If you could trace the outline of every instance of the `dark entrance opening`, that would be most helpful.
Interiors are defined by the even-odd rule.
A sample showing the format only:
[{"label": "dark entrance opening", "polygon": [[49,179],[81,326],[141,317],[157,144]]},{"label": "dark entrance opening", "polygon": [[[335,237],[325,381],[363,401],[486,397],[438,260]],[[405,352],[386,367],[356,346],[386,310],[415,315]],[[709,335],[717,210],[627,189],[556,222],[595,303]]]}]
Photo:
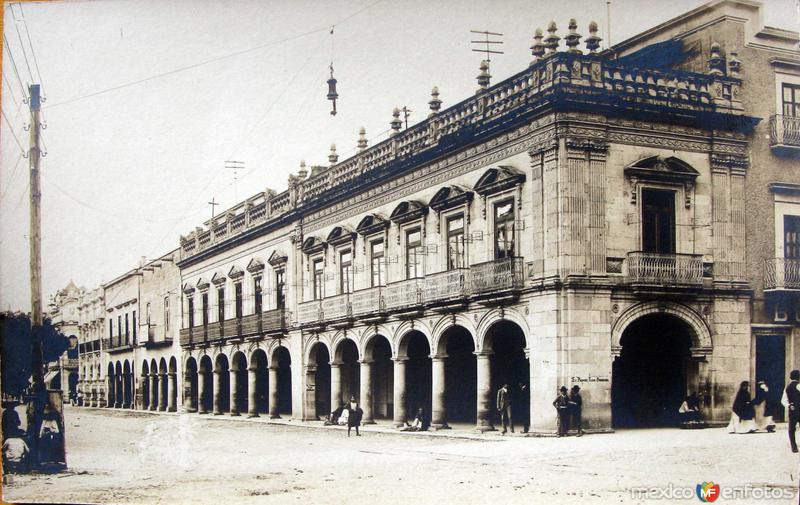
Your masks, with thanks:
[{"label": "dark entrance opening", "polygon": [[339,353],[341,364],[341,388],[342,400],[346,402],[353,396],[356,401],[360,401],[360,373],[358,359],[358,352],[354,340],[346,339],[339,344]]},{"label": "dark entrance opening", "polygon": [[477,364],[473,337],[464,327],[455,326],[445,331],[443,335],[445,342],[445,351],[447,355],[445,366],[445,398],[446,418],[447,422],[460,422],[475,423],[477,416]]},{"label": "dark entrance opening", "polygon": [[256,369],[256,392],[255,396],[256,402],[256,412],[260,414],[263,413],[268,413],[268,370],[266,353],[263,350],[259,349],[252,354],[250,367]]},{"label": "dark entrance opening", "polygon": [[366,353],[367,359],[372,359],[371,375],[371,381],[373,393],[372,398],[373,417],[377,419],[393,418],[393,365],[391,359],[391,349],[389,341],[381,335],[377,335],[371,339],[368,344]]},{"label": "dark entrance opening", "polygon": [[642,317],[631,323],[621,337],[621,355],[614,361],[612,369],[612,422],[614,427],[643,427],[676,426],[679,421],[678,410],[688,391],[687,372],[690,364],[691,330],[686,323],[671,315],[654,314]]},{"label": "dark entrance opening", "polygon": [[[756,335],[756,352],[755,373],[756,381],[765,381],[769,389],[768,394],[769,403],[775,406],[773,416],[775,421],[784,421],[785,410],[780,402],[785,385],[787,373],[785,369],[786,347],[784,335]],[[755,387],[751,387],[751,393],[755,396]]]},{"label": "dark entrance opening", "polygon": [[491,357],[491,408],[493,421],[499,425],[502,424],[499,414],[496,409],[496,401],[497,393],[504,383],[508,385],[512,402],[512,419],[516,428],[523,429],[530,425],[530,374],[529,361],[525,355],[526,339],[523,331],[517,324],[510,321],[501,321],[494,324],[488,331],[484,348],[494,351]]},{"label": "dark entrance opening", "polygon": [[229,412],[230,408],[230,369],[227,357],[221,354],[217,357],[216,362],[215,374],[218,374],[218,383],[219,387],[218,394],[218,406],[221,413]]},{"label": "dark entrance opening", "polygon": [[327,348],[324,344],[318,343],[312,354],[316,369],[314,373],[315,387],[315,412],[317,418],[324,419],[333,409],[330,404],[331,394],[331,377],[330,356]]},{"label": "dark entrance opening", "polygon": [[213,406],[213,371],[211,359],[207,356],[203,356],[200,361],[200,376],[198,381],[202,381],[203,385],[202,395],[198,394],[199,413],[207,413],[212,412]]},{"label": "dark entrance opening", "polygon": [[274,356],[277,360],[278,368],[278,413],[291,415],[292,411],[292,400],[291,369],[291,357],[289,351],[284,347],[280,347],[275,350]]},{"label": "dark entrance opening", "polygon": [[404,337],[407,342],[406,352],[408,359],[406,366],[406,413],[412,419],[418,408],[422,407],[429,420],[431,415],[432,399],[432,362],[430,356],[431,352],[427,338],[420,332],[414,330]]},{"label": "dark entrance opening", "polygon": [[[198,408],[198,374],[196,361],[193,357],[186,361],[186,369],[184,375],[184,403],[186,404],[188,412],[196,412]],[[142,394],[142,404],[144,404],[146,397],[144,391]],[[143,375],[146,373],[143,368]],[[147,365],[144,363],[143,367]]]}]

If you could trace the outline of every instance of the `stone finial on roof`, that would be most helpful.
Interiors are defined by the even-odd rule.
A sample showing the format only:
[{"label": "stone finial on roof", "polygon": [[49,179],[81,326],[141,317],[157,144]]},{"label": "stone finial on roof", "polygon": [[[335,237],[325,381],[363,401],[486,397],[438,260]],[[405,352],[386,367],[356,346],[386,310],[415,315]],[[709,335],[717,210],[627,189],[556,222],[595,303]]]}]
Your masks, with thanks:
[{"label": "stone finial on roof", "polygon": [[541,28],[536,28],[534,38],[534,44],[530,47],[532,55],[534,56],[534,60],[531,62],[531,66],[544,56],[545,51],[545,47],[542,42],[543,34]]},{"label": "stone finial on roof", "polygon": [[336,146],[335,144],[331,144],[330,149],[330,153],[328,157],[329,162],[331,165],[335,165],[338,161],[338,155],[336,151]]},{"label": "stone finial on roof", "polygon": [[491,78],[489,71],[489,62],[486,60],[482,60],[480,66],[480,72],[477,79],[479,86],[478,92],[485,90],[489,85]]},{"label": "stone finial on roof", "polygon": [[297,174],[300,179],[305,179],[308,173],[306,166],[305,160],[301,160],[300,165],[300,169],[299,169]]},{"label": "stone finial on roof", "polygon": [[362,127],[359,130],[359,138],[357,144],[358,149],[361,151],[365,150],[367,147],[367,141],[365,129],[366,128]]},{"label": "stone finial on roof", "polygon": [[555,22],[551,21],[548,26],[547,30],[549,35],[544,39],[544,44],[547,49],[548,54],[554,54],[557,50],[559,45],[560,37],[556,35],[557,27]]},{"label": "stone finial on roof", "polygon": [[741,70],[741,60],[738,59],[738,51],[734,50],[729,52],[728,68],[732,77],[739,77]]},{"label": "stone finial on roof", "polygon": [[431,100],[428,102],[431,112],[428,117],[431,117],[437,114],[441,108],[442,100],[439,99],[439,92],[438,87],[434,86],[431,92]]},{"label": "stone finial on roof", "polygon": [[583,52],[577,47],[582,36],[577,33],[577,22],[573,17],[569,22],[568,26],[569,30],[568,34],[565,37],[565,42],[569,49],[568,50],[569,53],[580,54]]},{"label": "stone finial on roof", "polygon": [[601,38],[597,36],[598,29],[598,25],[595,21],[591,21],[588,28],[590,35],[584,39],[587,49],[590,54],[596,52],[602,40]]},{"label": "stone finial on roof", "polygon": [[725,65],[725,59],[722,57],[720,43],[715,42],[710,45],[710,55],[707,61],[709,68],[709,73],[712,75],[724,75]]},{"label": "stone finial on roof", "polygon": [[398,134],[402,126],[402,122],[400,119],[400,108],[394,107],[392,114],[393,118],[390,124],[392,131],[390,134],[390,137]]}]

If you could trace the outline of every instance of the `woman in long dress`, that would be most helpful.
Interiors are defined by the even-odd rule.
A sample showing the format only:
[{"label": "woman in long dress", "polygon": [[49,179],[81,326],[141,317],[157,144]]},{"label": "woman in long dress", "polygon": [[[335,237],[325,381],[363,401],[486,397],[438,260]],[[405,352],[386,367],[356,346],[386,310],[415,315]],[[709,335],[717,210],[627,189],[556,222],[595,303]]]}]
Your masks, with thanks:
[{"label": "woman in long dress", "polygon": [[765,381],[759,381],[757,384],[755,396],[753,402],[755,409],[755,422],[757,429],[766,431],[767,432],[774,432],[775,428],[775,424],[773,420],[772,407],[768,394],[769,389]]},{"label": "woman in long dress", "polygon": [[755,413],[750,394],[748,381],[742,381],[733,404],[731,418],[728,428],[728,433],[752,433],[756,431],[756,427],[754,421]]}]

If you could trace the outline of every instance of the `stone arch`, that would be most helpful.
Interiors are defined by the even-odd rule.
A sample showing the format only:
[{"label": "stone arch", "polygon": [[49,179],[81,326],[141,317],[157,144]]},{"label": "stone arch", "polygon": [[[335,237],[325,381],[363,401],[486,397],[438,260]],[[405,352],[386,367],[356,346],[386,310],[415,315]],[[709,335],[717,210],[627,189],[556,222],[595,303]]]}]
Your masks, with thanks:
[{"label": "stone arch", "polygon": [[[443,353],[444,345],[442,337],[449,329],[455,326],[459,326],[471,334],[475,341],[477,333],[473,322],[466,314],[453,314],[451,315],[443,316],[435,323],[433,327],[431,351],[432,354]],[[474,342],[476,349],[477,347],[477,342]]]},{"label": "stone arch", "polygon": [[268,386],[269,384],[268,359],[266,351],[260,346],[251,346],[249,360],[248,359],[250,378],[254,378],[253,389],[249,390],[248,409],[248,416],[255,417],[263,413],[268,413]]},{"label": "stone arch", "polygon": [[355,344],[359,359],[363,353],[359,340],[355,335],[349,337],[345,331],[338,331],[333,337],[330,342],[329,349],[333,361],[341,361],[341,346],[344,341],[349,340]]},{"label": "stone arch", "polygon": [[408,356],[408,347],[410,339],[413,334],[421,334],[427,341],[428,345],[432,353],[433,345],[432,332],[426,327],[422,328],[412,327],[404,323],[395,333],[394,358],[404,358]]},{"label": "stone arch", "polygon": [[476,351],[480,352],[484,350],[486,343],[486,338],[492,326],[499,322],[506,321],[512,322],[519,326],[522,331],[525,338],[525,344],[527,349],[531,349],[532,336],[532,332],[526,318],[516,310],[504,308],[502,309],[492,309],[482,316],[479,321],[476,330],[476,338],[477,340]]},{"label": "stone arch", "polygon": [[677,318],[685,323],[691,329],[690,334],[692,341],[691,354],[696,357],[705,357],[713,350],[713,342],[711,328],[705,318],[686,305],[674,302],[655,301],[637,303],[625,310],[617,319],[612,326],[611,335],[611,349],[613,355],[618,356],[621,350],[621,338],[626,329],[631,323],[644,316],[652,314],[666,314]]},{"label": "stone arch", "polygon": [[[198,365],[197,361],[194,357],[190,356],[185,361],[183,376],[183,386],[184,404],[188,412],[196,412],[198,407]],[[175,360],[174,356],[171,361]]]},{"label": "stone arch", "polygon": [[320,345],[324,347],[327,351],[329,356],[332,356],[331,347],[325,339],[320,338],[309,341],[306,347],[305,359],[305,363],[312,365],[318,364],[316,361],[317,346]]},{"label": "stone arch", "polygon": [[248,379],[248,361],[245,353],[240,350],[235,350],[231,358],[230,365],[230,378],[233,382],[230,385],[231,398],[230,401],[230,409],[231,415],[238,415],[242,412],[248,412],[248,392],[249,388]]},{"label": "stone arch", "polygon": [[376,332],[367,336],[363,339],[361,359],[368,360],[374,359],[374,349],[377,339],[381,338],[387,340],[392,356],[395,354],[392,348],[392,341],[386,333]]}]

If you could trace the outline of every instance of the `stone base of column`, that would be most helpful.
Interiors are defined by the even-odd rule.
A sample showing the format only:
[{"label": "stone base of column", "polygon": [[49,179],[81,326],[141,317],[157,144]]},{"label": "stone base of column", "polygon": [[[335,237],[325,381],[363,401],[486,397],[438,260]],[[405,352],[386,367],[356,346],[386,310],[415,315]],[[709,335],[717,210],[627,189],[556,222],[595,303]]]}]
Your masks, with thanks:
[{"label": "stone base of column", "polygon": [[431,424],[429,428],[429,430],[433,431],[437,431],[442,430],[451,429],[451,427],[445,423],[443,424]]},{"label": "stone base of column", "polygon": [[182,409],[182,412],[187,413],[197,413],[198,411],[197,409],[189,407],[186,407]]},{"label": "stone base of column", "polygon": [[482,433],[490,431],[497,431],[497,429],[491,424],[486,424],[480,423],[476,426],[475,431]]},{"label": "stone base of column", "polygon": [[255,418],[260,417],[258,413],[248,413],[247,418]]},{"label": "stone base of column", "polygon": [[270,414],[269,417],[271,419],[281,419],[281,416],[278,414]]},{"label": "stone base of column", "polygon": [[177,412],[177,408],[175,407],[170,407],[166,410],[169,412]]},{"label": "stone base of column", "polygon": [[238,412],[232,412],[234,411],[230,412],[230,416],[240,416],[240,413]]}]

